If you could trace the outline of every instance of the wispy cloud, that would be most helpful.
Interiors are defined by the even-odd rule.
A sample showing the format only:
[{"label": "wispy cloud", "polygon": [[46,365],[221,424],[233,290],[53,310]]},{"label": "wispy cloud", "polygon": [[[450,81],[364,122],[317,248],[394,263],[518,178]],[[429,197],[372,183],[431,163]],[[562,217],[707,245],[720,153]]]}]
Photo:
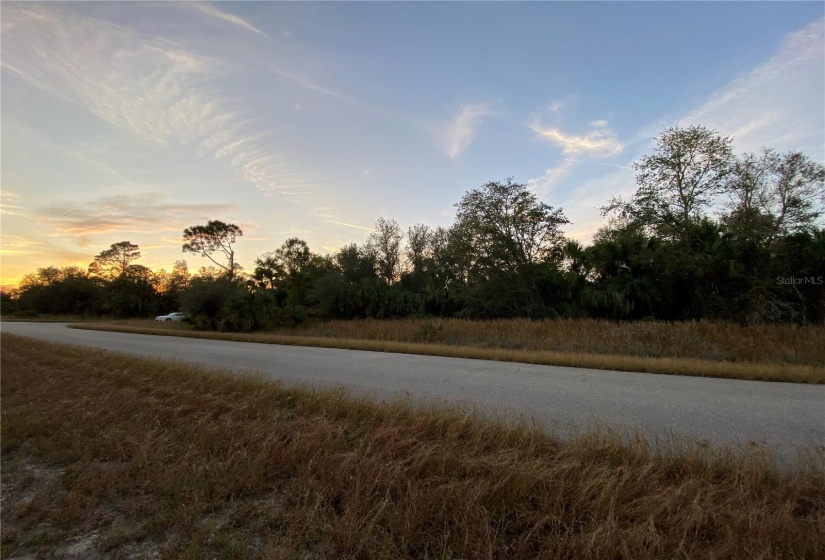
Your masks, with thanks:
[{"label": "wispy cloud", "polygon": [[446,154],[452,159],[457,158],[475,139],[477,129],[484,117],[494,114],[493,110],[485,103],[471,104],[463,105],[447,126],[438,133],[445,148]]},{"label": "wispy cloud", "polygon": [[21,235],[10,235],[4,234],[0,236],[0,255],[5,256],[30,255],[37,254],[41,251],[36,250],[37,246],[42,245],[40,242]]},{"label": "wispy cloud", "polygon": [[564,106],[564,102],[560,100],[555,100],[550,102],[548,106],[548,110],[551,112],[557,112]]},{"label": "wispy cloud", "polygon": [[[253,62],[264,72],[270,72],[295,84],[308,91],[326,96],[367,112],[391,118],[411,124],[416,124],[416,121],[405,114],[367,103],[350,95],[337,90],[292,68],[287,68],[282,63],[274,61],[269,57],[257,58]],[[293,104],[293,108],[297,111],[304,109],[302,103],[298,101]]]},{"label": "wispy cloud", "polygon": [[544,198],[567,179],[570,175],[576,162],[577,161],[567,157],[562,163],[554,167],[546,169],[544,175],[538,178],[529,179],[527,183],[529,188],[536,193],[539,197]]},{"label": "wispy cloud", "polygon": [[56,155],[70,158],[99,174],[105,175],[108,180],[127,185],[131,180],[99,158],[94,156],[93,150],[90,145],[71,146],[57,141],[47,134],[40,133],[29,126],[16,121],[13,117],[7,117],[3,125],[3,132],[10,137],[21,139],[37,146],[41,153],[51,149]]},{"label": "wispy cloud", "polygon": [[374,228],[365,227],[336,221],[328,221],[330,220],[324,222],[327,223],[339,225],[351,228],[367,231],[371,232],[374,231]]},{"label": "wispy cloud", "polygon": [[566,134],[557,128],[543,126],[539,120],[535,120],[530,127],[540,138],[562,147],[562,153],[566,155],[577,154],[587,154],[597,157],[607,157],[616,155],[622,152],[624,147],[619,141],[616,132],[607,127],[607,121],[596,121],[592,124],[596,128],[583,135]]},{"label": "wispy cloud", "polygon": [[139,195],[119,195],[103,197],[83,203],[62,201],[39,208],[34,218],[36,224],[50,228],[40,234],[50,236],[73,236],[81,246],[89,245],[90,236],[113,232],[157,233],[163,231],[179,231],[197,221],[209,219],[235,211],[235,206],[227,204],[185,204],[166,201],[164,195],[150,192]]},{"label": "wispy cloud", "polygon": [[25,274],[34,272],[31,262],[33,258],[40,262],[44,266],[56,265],[61,267],[73,265],[85,268],[93,258],[89,253],[65,248],[58,242],[48,240],[36,241],[27,237],[9,236],[4,235],[2,240],[3,246],[0,253],[4,257],[0,282],[5,290],[17,287],[20,281]]},{"label": "wispy cloud", "polygon": [[[61,6],[2,5],[4,25],[2,69],[43,90],[83,107],[104,120],[149,141],[163,145],[193,146],[199,156],[212,158],[228,166],[235,174],[266,192],[278,192],[290,199],[289,193],[301,193],[303,205],[311,197],[314,180],[294,169],[289,153],[281,147],[272,134],[260,130],[253,115],[219,93],[226,77],[223,63],[187,50],[178,44],[162,37],[144,36],[132,29],[81,15]],[[208,14],[219,18],[219,10],[205,4]],[[241,26],[227,13],[223,18]]]},{"label": "wispy cloud", "polygon": [[825,89],[825,17],[788,36],[775,56],[735,79],[728,85],[715,93],[701,106],[680,119],[681,124],[698,124],[718,129],[721,133],[735,137],[734,143],[737,151],[758,151],[763,145],[783,150],[804,150],[819,158],[825,154],[821,131],[825,130],[825,107],[822,102],[822,93]]},{"label": "wispy cloud", "polygon": [[22,199],[22,196],[6,189],[0,191],[0,215],[13,216],[23,216],[25,215],[23,206],[18,205]]},{"label": "wispy cloud", "polygon": [[[379,112],[381,111],[356,100],[349,96],[324,86],[318,84],[305,77],[293,72],[275,66],[267,61],[263,62],[268,70],[295,83],[304,88],[336,99],[365,110]],[[300,111],[300,104],[296,108]]]},{"label": "wispy cloud", "polygon": [[568,192],[566,199],[560,202],[567,216],[572,222],[567,234],[571,238],[584,242],[589,242],[598,229],[606,224],[606,220],[600,215],[600,208],[607,204],[613,196],[629,197],[636,189],[634,170],[630,167],[624,167],[603,175],[594,177],[577,184],[576,188]]},{"label": "wispy cloud", "polygon": [[[822,48],[825,38],[825,19],[820,19],[797,32],[790,34],[777,54],[711,95],[701,106],[678,119],[680,125],[698,124],[718,129],[722,134],[734,136],[734,145],[737,151],[758,151],[763,145],[783,150],[797,149],[806,150],[814,157],[821,158],[825,153],[822,138],[825,122],[822,93],[825,88],[825,53]],[[539,190],[549,191],[565,183],[572,173],[571,163],[607,165],[618,169],[603,175],[586,179],[567,192],[567,198],[560,203],[573,223],[567,234],[571,237],[586,242],[605,222],[597,210],[613,196],[631,197],[636,189],[633,170],[629,166],[605,164],[593,161],[578,161],[568,156],[562,164],[551,169],[542,177],[530,180],[530,184]],[[650,151],[653,137],[673,121],[661,119],[641,130],[631,143],[637,157]],[[601,121],[594,121],[591,126],[605,127]]]},{"label": "wispy cloud", "polygon": [[[579,181],[581,165],[595,163],[578,161],[568,157],[561,164],[547,170],[543,176],[528,180],[528,186],[537,194],[545,198],[548,194],[553,194],[554,204],[563,209],[565,215],[571,222],[565,229],[565,234],[572,239],[588,244],[599,228],[605,225],[605,220],[600,213],[600,209],[615,195],[626,197],[636,191],[633,169],[628,166],[611,166],[619,169]],[[562,189],[572,175],[576,178],[575,187],[571,189]]]},{"label": "wispy cloud", "polygon": [[244,19],[236,15],[225,12],[219,9],[210,3],[203,3],[199,2],[191,4],[191,7],[211,17],[237,26],[262,36],[267,36],[265,33]]}]

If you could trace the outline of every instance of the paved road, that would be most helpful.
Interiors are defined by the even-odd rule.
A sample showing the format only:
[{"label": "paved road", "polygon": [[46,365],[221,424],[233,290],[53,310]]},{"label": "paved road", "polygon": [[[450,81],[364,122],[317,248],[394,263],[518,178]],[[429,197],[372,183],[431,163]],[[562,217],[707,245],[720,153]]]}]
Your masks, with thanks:
[{"label": "paved road", "polygon": [[207,365],[259,371],[272,378],[323,386],[342,386],[383,399],[407,395],[428,400],[470,403],[492,414],[528,414],[538,422],[566,434],[596,424],[639,430],[652,437],[682,436],[705,439],[712,443],[738,446],[754,442],[775,447],[782,457],[790,458],[799,446],[825,446],[825,386],[760,382],[633,373],[437,357],[141,335],[68,329],[64,324],[28,323],[1,323],[0,331],[55,341],[163,358],[180,359]]}]

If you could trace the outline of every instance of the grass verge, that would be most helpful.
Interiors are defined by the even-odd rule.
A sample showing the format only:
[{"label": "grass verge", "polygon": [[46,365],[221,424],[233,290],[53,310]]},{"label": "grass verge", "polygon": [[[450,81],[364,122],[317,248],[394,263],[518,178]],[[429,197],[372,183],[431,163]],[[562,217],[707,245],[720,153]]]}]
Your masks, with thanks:
[{"label": "grass verge", "polygon": [[825,556],[825,458],[813,451],[788,472],[779,472],[759,449],[744,454],[722,453],[701,446],[657,450],[640,438],[629,442],[610,432],[595,432],[563,443],[532,427],[489,422],[457,410],[416,407],[403,403],[376,404],[333,391],[313,391],[166,362],[53,344],[2,333],[2,555],[204,558],[658,558],[820,558]]},{"label": "grass verge", "polygon": [[[784,361],[733,361],[725,359],[712,360],[678,354],[657,357],[615,353],[587,353],[583,351],[555,351],[547,349],[511,348],[468,343],[418,342],[387,338],[340,338],[334,329],[292,330],[291,334],[277,333],[224,333],[192,330],[179,323],[159,323],[151,321],[122,321],[110,322],[71,324],[72,328],[117,332],[289,345],[348,349],[517,362],[544,365],[679,375],[817,384],[825,384],[825,366],[822,348],[808,356],[807,346],[812,337],[797,333],[796,344],[803,349],[796,352],[798,364]],[[391,332],[396,321],[385,321],[383,332]],[[368,330],[362,327],[365,337],[378,332],[370,325]],[[793,338],[773,345],[782,348],[792,343]],[[345,332],[356,336],[359,332],[356,327]],[[598,333],[582,333],[581,338],[589,338]],[[313,336],[315,332],[327,333],[327,336]],[[778,348],[773,354],[783,353]],[[814,335],[821,336],[816,329]]]}]

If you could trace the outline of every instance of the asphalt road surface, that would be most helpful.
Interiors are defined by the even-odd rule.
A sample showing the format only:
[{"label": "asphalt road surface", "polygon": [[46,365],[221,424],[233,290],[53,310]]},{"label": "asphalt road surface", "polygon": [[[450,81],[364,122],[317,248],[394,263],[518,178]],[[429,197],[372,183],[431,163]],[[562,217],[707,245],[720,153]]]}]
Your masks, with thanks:
[{"label": "asphalt road surface", "polygon": [[791,459],[799,447],[825,446],[825,385],[811,385],[647,374],[401,354],[234,342],[68,329],[64,324],[13,322],[0,325],[1,331],[59,342],[221,367],[262,372],[266,377],[318,386],[343,386],[358,394],[368,394],[380,400],[404,397],[431,402],[468,403],[481,412],[496,415],[526,415],[563,436],[596,425],[640,431],[649,437],[701,439],[714,444],[741,446],[754,442],[775,448],[782,459]]}]

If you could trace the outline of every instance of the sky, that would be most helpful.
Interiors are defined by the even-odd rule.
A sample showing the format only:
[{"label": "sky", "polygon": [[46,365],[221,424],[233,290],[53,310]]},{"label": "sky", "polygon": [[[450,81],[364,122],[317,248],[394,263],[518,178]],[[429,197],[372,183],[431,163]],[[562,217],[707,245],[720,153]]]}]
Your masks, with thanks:
[{"label": "sky", "polygon": [[139,244],[144,266],[168,269],[185,257],[192,271],[211,262],[181,251],[183,229],[215,219],[240,225],[245,235],[236,242],[237,260],[250,271],[257,256],[276,249],[289,237],[300,237],[318,254],[334,252],[346,243],[364,243],[378,217],[397,219],[404,229],[417,223],[449,227],[463,192],[510,177],[529,186],[541,201],[565,211],[567,236],[586,242],[604,222],[598,210],[613,196],[635,192],[633,161],[652,152],[655,137],[668,126],[699,124],[733,137],[735,152],[799,150],[825,164],[825,5],[821,2],[546,2],[542,3],[484,2],[428,3],[351,2],[110,2],[50,3],[4,1],[0,7],[0,285],[11,286],[41,266],[88,266],[96,254],[121,240]]}]

